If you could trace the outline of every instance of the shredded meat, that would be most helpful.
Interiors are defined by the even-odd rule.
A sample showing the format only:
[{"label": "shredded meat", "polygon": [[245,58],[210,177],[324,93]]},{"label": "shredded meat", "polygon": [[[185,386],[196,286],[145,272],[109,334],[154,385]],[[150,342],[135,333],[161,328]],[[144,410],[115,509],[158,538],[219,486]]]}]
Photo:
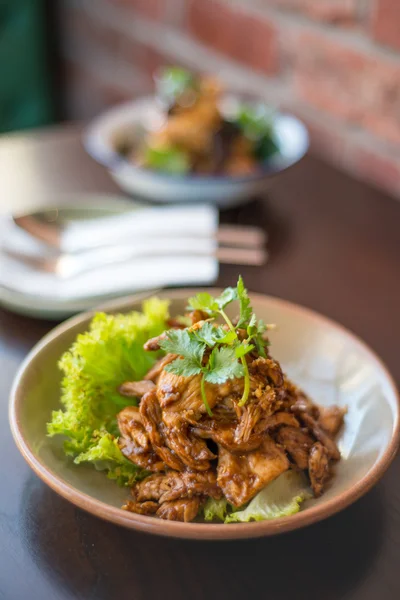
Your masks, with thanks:
[{"label": "shredded meat", "polygon": [[284,382],[282,388],[283,392],[282,394],[281,409],[285,411],[291,411],[293,406],[298,400],[302,393],[295,384],[294,385],[284,374]]},{"label": "shredded meat", "polygon": [[323,407],[319,406],[319,415],[318,422],[321,427],[330,437],[334,438],[342,427],[344,420],[344,416],[346,413],[346,409],[337,406]]},{"label": "shredded meat", "polygon": [[144,349],[147,351],[155,351],[160,350],[160,342],[166,339],[167,337],[166,332],[164,332],[158,336],[149,339],[144,345]]},{"label": "shredded meat", "polygon": [[278,412],[259,421],[249,437],[244,439],[238,439],[237,431],[241,423],[233,419],[231,412],[228,419],[219,421],[215,416],[198,421],[193,429],[193,433],[197,436],[206,439],[210,439],[227,450],[233,453],[241,453],[251,451],[257,449],[263,441],[266,432],[271,432],[283,425],[289,425],[293,427],[300,427],[299,422],[293,414],[282,412]]},{"label": "shredded meat", "polygon": [[284,377],[280,366],[277,362],[270,358],[259,357],[254,360],[251,364],[249,368],[251,374],[255,376],[262,377],[268,380],[268,382],[276,387],[282,387],[284,382]]},{"label": "shredded meat", "polygon": [[122,384],[118,389],[121,394],[128,397],[132,397],[141,398],[145,394],[155,388],[155,384],[149,380],[145,380],[141,381],[129,381]]},{"label": "shredded meat", "polygon": [[203,321],[207,319],[208,317],[208,315],[202,311],[198,310],[194,310],[190,315],[192,323],[192,325],[193,325],[201,321]]},{"label": "shredded meat", "polygon": [[167,324],[168,328],[177,329],[183,329],[186,327],[184,323],[180,320],[177,318],[171,317],[167,319]]},{"label": "shredded meat", "polygon": [[[240,444],[242,442],[246,443],[256,429],[260,421],[269,417],[280,406],[275,392],[268,384],[257,396],[258,387],[253,400],[250,401],[243,407],[239,422],[235,432],[235,441]],[[258,433],[262,430],[258,427]]]},{"label": "shredded meat", "polygon": [[[250,451],[256,449],[261,443],[265,432],[284,424],[299,425],[297,419],[293,414],[282,412],[273,412],[279,405],[275,392],[268,384],[262,392],[251,401],[242,409],[236,409],[232,406],[232,402],[229,398],[218,402],[211,418],[207,417],[192,423],[196,427],[195,432],[198,436],[212,440],[232,452]],[[235,396],[234,383],[233,381],[231,395]]]},{"label": "shredded meat", "polygon": [[188,472],[179,473],[174,471],[170,471],[165,474],[160,474],[152,475],[141,482],[137,483],[133,489],[132,493],[135,499],[140,502],[152,500],[162,503],[180,498],[191,497],[195,495],[203,495],[212,497],[219,500],[223,494],[218,486],[216,476],[213,471],[192,473]]},{"label": "shredded meat", "polygon": [[[164,370],[159,377],[157,387],[157,397],[161,407],[164,409],[168,407],[170,411],[181,413],[188,410],[192,413],[201,414],[206,412],[205,406],[202,399],[200,386],[201,378],[200,374],[189,377],[184,377],[170,373]],[[209,405],[212,409],[217,402],[219,389],[217,385],[206,383],[205,387]]]},{"label": "shredded meat", "polygon": [[118,414],[117,419],[119,428],[121,435],[118,440],[118,444],[124,456],[139,466],[149,471],[161,471],[165,470],[166,465],[154,451],[142,422],[141,416],[138,408],[132,406],[124,409]]},{"label": "shredded meat", "polygon": [[168,354],[155,363],[155,364],[148,372],[144,377],[144,380],[150,380],[156,383],[161,372],[162,372],[166,365],[173,361],[173,360],[178,357],[174,354]]},{"label": "shredded meat", "polygon": [[155,502],[149,501],[144,502],[140,503],[140,502],[127,501],[122,508],[125,510],[139,514],[146,515],[154,515],[159,508],[159,504]]},{"label": "shredded meat", "polygon": [[303,423],[309,430],[313,435],[326,449],[330,458],[334,460],[340,460],[340,453],[335,442],[328,436],[315,419],[306,412],[298,411],[299,418]]},{"label": "shredded meat", "polygon": [[284,411],[279,411],[261,420],[256,427],[256,432],[264,432],[273,430],[284,425],[295,427],[300,427],[299,422],[296,417],[292,414]]},{"label": "shredded meat", "polygon": [[213,419],[216,421],[227,422],[231,422],[236,421],[237,417],[237,405],[235,399],[234,391],[232,389],[232,393],[226,395],[224,395],[223,399],[218,401],[217,405],[213,408]]},{"label": "shredded meat", "polygon": [[[240,406],[244,388],[244,378],[229,380],[221,384],[205,383],[205,391],[212,416],[207,412],[201,392],[201,374],[185,377],[168,372],[165,367],[178,356],[170,353],[158,360],[141,381],[126,381],[118,390],[125,396],[140,399],[140,406],[124,408],[117,417],[120,434],[118,444],[125,458],[153,473],[135,485],[132,490],[133,499],[127,502],[124,508],[129,511],[171,520],[189,521],[194,519],[207,498],[225,499],[236,508],[246,504],[263,488],[289,468],[304,471],[308,474],[315,498],[322,494],[331,474],[333,463],[341,457],[334,438],[342,425],[345,411],[338,407],[323,408],[315,404],[283,374],[280,365],[269,356],[260,357],[254,349],[245,356],[249,371],[250,381],[249,395],[244,406]],[[193,311],[190,332],[201,328],[208,316],[200,311]],[[158,350],[160,341],[166,337],[166,332],[146,342],[145,349],[151,351]],[[237,330],[239,338],[247,337],[245,329]],[[208,347],[202,357],[205,365],[210,353]],[[172,320],[169,326],[180,327],[180,322]]]},{"label": "shredded meat", "polygon": [[138,407],[131,406],[121,410],[117,417],[119,429],[122,436],[136,442],[136,444],[144,450],[151,450],[151,445],[142,422],[142,419]]},{"label": "shredded meat", "polygon": [[316,442],[312,447],[310,451],[308,466],[311,485],[315,497],[319,497],[323,492],[325,484],[330,479],[329,456],[327,450],[320,442]]},{"label": "shredded meat", "polygon": [[163,519],[170,520],[188,522],[192,521],[197,516],[201,503],[201,498],[194,496],[196,497],[176,500],[170,502],[166,502],[161,505],[156,512],[156,516]]},{"label": "shredded meat", "polygon": [[288,453],[298,467],[303,470],[307,469],[308,465],[309,451],[315,441],[304,431],[298,427],[288,426],[283,426],[278,430],[276,437],[277,441],[281,444]]},{"label": "shredded meat", "polygon": [[239,444],[248,442],[255,427],[261,418],[263,414],[262,407],[257,402],[252,402],[244,407],[243,413],[237,426],[235,430],[234,439],[235,443]]},{"label": "shredded meat", "polygon": [[167,447],[165,437],[165,427],[162,418],[162,412],[157,398],[156,391],[152,390],[143,396],[140,406],[140,412],[143,424],[155,452],[170,468],[179,471],[184,470],[184,465],[177,455]]},{"label": "shredded meat", "polygon": [[121,437],[118,441],[119,447],[123,455],[130,461],[148,471],[154,472],[165,471],[166,465],[156,453],[151,451],[149,452],[142,451],[135,443]]},{"label": "shredded meat", "polygon": [[194,470],[205,471],[210,468],[210,461],[216,458],[215,454],[209,450],[204,440],[196,437],[191,430],[188,424],[176,413],[164,413],[163,420],[167,428],[166,435],[167,444],[183,462],[188,467]]},{"label": "shredded meat", "polygon": [[319,419],[319,407],[314,404],[307,396],[302,393],[298,394],[294,403],[291,408],[293,412],[298,414],[303,413],[310,415],[314,419]]},{"label": "shredded meat", "polygon": [[260,445],[263,438],[262,434],[252,436],[245,442],[236,442],[235,437],[235,426],[229,423],[221,423],[214,427],[212,421],[209,420],[204,422],[200,422],[197,426],[193,428],[193,433],[198,437],[211,440],[220,446],[233,453],[241,453],[257,449]]},{"label": "shredded meat", "polygon": [[255,451],[240,455],[236,455],[227,451],[223,447],[219,447],[217,477],[218,484],[228,501],[235,506],[241,506],[247,502],[262,488],[289,468],[289,462],[283,450],[281,450],[269,436],[265,436],[261,446]]}]

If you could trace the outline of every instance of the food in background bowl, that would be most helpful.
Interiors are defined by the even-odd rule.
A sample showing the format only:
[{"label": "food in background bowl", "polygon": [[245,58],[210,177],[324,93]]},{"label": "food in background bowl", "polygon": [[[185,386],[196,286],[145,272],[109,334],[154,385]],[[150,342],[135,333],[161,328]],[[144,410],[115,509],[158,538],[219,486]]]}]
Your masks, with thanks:
[{"label": "food in background bowl", "polygon": [[[298,512],[302,501],[311,496],[319,497],[331,480],[334,465],[341,457],[334,438],[342,425],[345,409],[334,406],[323,408],[315,404],[284,375],[279,364],[269,353],[268,328],[253,312],[243,281],[240,277],[237,286],[226,290],[216,298],[205,292],[189,299],[188,315],[171,319],[168,314],[168,302],[153,298],[145,303],[143,313],[134,312],[127,315],[96,315],[88,332],[80,335],[74,345],[61,359],[60,366],[64,373],[62,396],[63,410],[53,412],[48,428],[49,435],[62,434],[67,438],[63,449],[78,463],[89,463],[107,472],[109,477],[132,489],[132,498],[123,506],[127,511],[172,520],[190,521],[196,518],[227,523],[274,519]],[[238,301],[238,318],[227,317],[226,307]]]},{"label": "food in background bowl", "polygon": [[248,103],[239,101],[224,103],[222,86],[218,80],[209,76],[195,75],[183,69],[173,67],[163,69],[156,80],[158,98],[165,112],[165,118],[155,130],[147,131],[140,143],[123,139],[118,141],[117,150],[137,166],[177,175],[191,173],[209,175],[225,174],[232,176],[244,176],[254,173],[278,151],[278,142],[274,134],[273,123],[273,113],[262,103]]},{"label": "food in background bowl", "polygon": [[[234,93],[222,93],[217,84],[206,84],[213,89],[213,100],[207,100],[205,112],[210,126],[206,136],[202,121],[188,117],[189,107],[181,107],[174,98],[188,98],[180,91],[193,76],[185,71],[178,77],[179,70],[172,70],[175,76],[164,76],[168,71],[162,71],[157,83],[158,94],[137,99],[109,109],[95,119],[84,131],[83,140],[85,148],[92,157],[106,168],[119,187],[127,193],[160,203],[193,202],[212,202],[223,208],[234,206],[266,193],[273,180],[301,159],[308,149],[308,134],[304,124],[292,115],[271,111],[262,102],[243,103],[243,97]],[[183,136],[180,145],[161,139],[172,123],[179,123],[179,116],[188,120],[178,134]],[[221,127],[226,120],[226,125],[222,134]],[[194,143],[197,151],[191,151]],[[201,141],[204,149],[200,153]],[[220,126],[214,125],[217,119]]]}]

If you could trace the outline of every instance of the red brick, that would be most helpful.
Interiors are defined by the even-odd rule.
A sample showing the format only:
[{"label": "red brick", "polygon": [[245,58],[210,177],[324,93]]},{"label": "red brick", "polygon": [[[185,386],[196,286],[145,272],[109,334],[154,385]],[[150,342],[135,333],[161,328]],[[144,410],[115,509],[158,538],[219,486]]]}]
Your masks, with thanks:
[{"label": "red brick", "polygon": [[285,10],[300,12],[315,20],[328,23],[347,24],[353,23],[357,21],[359,17],[357,0],[264,0],[266,5],[274,5]]},{"label": "red brick", "polygon": [[67,61],[63,64],[62,72],[66,88],[64,100],[64,117],[68,120],[84,120],[89,119],[111,106],[128,100],[132,98],[132,94],[127,93],[127,91],[105,83],[98,78],[92,71],[78,64]]},{"label": "red brick", "polygon": [[[175,60],[171,60],[171,58],[155,49],[128,38],[121,39],[120,56],[125,62],[139,68],[149,76],[149,81],[152,81],[155,73],[160,67],[168,65],[176,65],[181,63]],[[153,87],[152,82],[150,87]]]},{"label": "red brick", "polygon": [[350,122],[364,127],[390,142],[400,143],[400,64],[390,60],[367,56],[357,51],[346,48],[337,42],[328,40],[320,34],[303,34],[290,41],[289,53],[294,69],[294,86],[300,100]]},{"label": "red brick", "polygon": [[373,15],[372,24],[372,29],[375,39],[383,44],[387,45],[400,50],[400,4],[398,0],[377,0],[376,8]]},{"label": "red brick", "polygon": [[188,8],[188,17],[187,24],[189,32],[200,41],[206,45],[252,68],[270,75],[278,73],[277,34],[273,24],[264,18],[257,17],[247,13],[243,8],[234,6],[215,0],[190,0]]},{"label": "red brick", "polygon": [[138,13],[143,16],[150,19],[161,20],[164,15],[164,0],[111,0],[112,3],[124,6],[125,7],[133,9]]},{"label": "red brick", "polygon": [[127,10],[127,18],[135,18],[128,11],[132,10],[135,13],[147,19],[161,21],[169,24],[178,26],[182,24],[186,0],[109,0],[112,4],[120,6],[122,9]]},{"label": "red brick", "polygon": [[83,42],[94,44],[103,49],[112,53],[117,51],[119,44],[119,33],[114,30],[104,23],[96,20],[85,10],[67,6],[64,2],[61,6],[59,17],[63,37],[69,39],[78,39]]},{"label": "red brick", "polygon": [[176,65],[177,61],[171,59],[165,55],[150,47],[146,47],[144,51],[143,63],[139,66],[152,78],[157,70],[162,66],[171,65]]}]

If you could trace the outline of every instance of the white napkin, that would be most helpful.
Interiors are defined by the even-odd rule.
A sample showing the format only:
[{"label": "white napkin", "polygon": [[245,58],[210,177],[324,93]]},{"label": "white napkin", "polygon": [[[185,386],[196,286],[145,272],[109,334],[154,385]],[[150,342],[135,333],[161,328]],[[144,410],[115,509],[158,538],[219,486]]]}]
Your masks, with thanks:
[{"label": "white napkin", "polygon": [[[214,282],[218,275],[218,261],[212,256],[180,256],[168,255],[167,248],[162,256],[137,258],[114,264],[100,266],[94,270],[82,273],[71,278],[61,279],[53,274],[38,271],[0,251],[0,284],[11,290],[46,300],[70,301],[93,297],[98,302],[101,297],[115,296],[156,287],[209,284]],[[94,220],[90,223],[76,221],[68,225],[63,235],[62,244],[64,251],[87,248],[102,242],[115,243],[117,234],[117,240],[130,238],[136,241],[142,236],[147,240],[167,232],[176,240],[178,235],[193,236],[198,235],[210,238],[214,235],[218,223],[216,210],[210,206],[198,206],[196,207],[183,207],[153,208],[134,211],[126,214]],[[0,223],[0,235],[1,247],[36,256],[52,255],[53,251],[14,224],[10,218],[4,218]]]},{"label": "white napkin", "polygon": [[61,250],[67,252],[73,252],[98,246],[113,244],[122,240],[148,239],[162,237],[214,237],[218,227],[218,212],[214,206],[204,204],[202,205],[191,205],[142,208],[130,212],[102,218],[71,222],[66,228],[62,235],[61,242]]}]

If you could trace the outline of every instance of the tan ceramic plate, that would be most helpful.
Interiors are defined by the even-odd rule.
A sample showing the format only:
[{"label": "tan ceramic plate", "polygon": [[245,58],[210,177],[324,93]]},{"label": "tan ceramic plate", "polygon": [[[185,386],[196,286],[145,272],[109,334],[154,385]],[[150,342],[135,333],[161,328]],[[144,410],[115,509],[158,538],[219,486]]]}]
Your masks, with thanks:
[{"label": "tan ceramic plate", "polygon": [[[298,514],[270,521],[241,524],[178,523],[125,512],[119,508],[128,494],[127,489],[121,489],[103,475],[89,467],[75,465],[64,457],[59,440],[46,438],[46,425],[52,410],[59,406],[60,380],[57,362],[62,353],[70,346],[78,333],[86,330],[91,314],[86,313],[71,319],[57,327],[39,342],[25,360],[15,380],[10,399],[10,421],[13,434],[20,451],[37,475],[58,493],[76,505],[102,518],[130,528],[157,534],[182,538],[217,539],[245,538],[270,535],[295,529],[320,520],[346,507],[368,491],[381,477],[394,457],[399,444],[399,408],[397,392],[393,380],[380,360],[364,343],[340,326],[311,311],[275,298],[252,294],[254,310],[261,319],[278,324],[278,329],[271,334],[273,356],[280,360],[286,372],[320,404],[335,403],[348,406],[345,427],[339,441],[342,459],[337,468],[336,476],[329,490],[319,500],[308,500]],[[188,290],[170,290],[158,294],[171,299],[171,314],[183,313]],[[107,310],[117,313],[140,308],[141,295],[109,303]]]}]

